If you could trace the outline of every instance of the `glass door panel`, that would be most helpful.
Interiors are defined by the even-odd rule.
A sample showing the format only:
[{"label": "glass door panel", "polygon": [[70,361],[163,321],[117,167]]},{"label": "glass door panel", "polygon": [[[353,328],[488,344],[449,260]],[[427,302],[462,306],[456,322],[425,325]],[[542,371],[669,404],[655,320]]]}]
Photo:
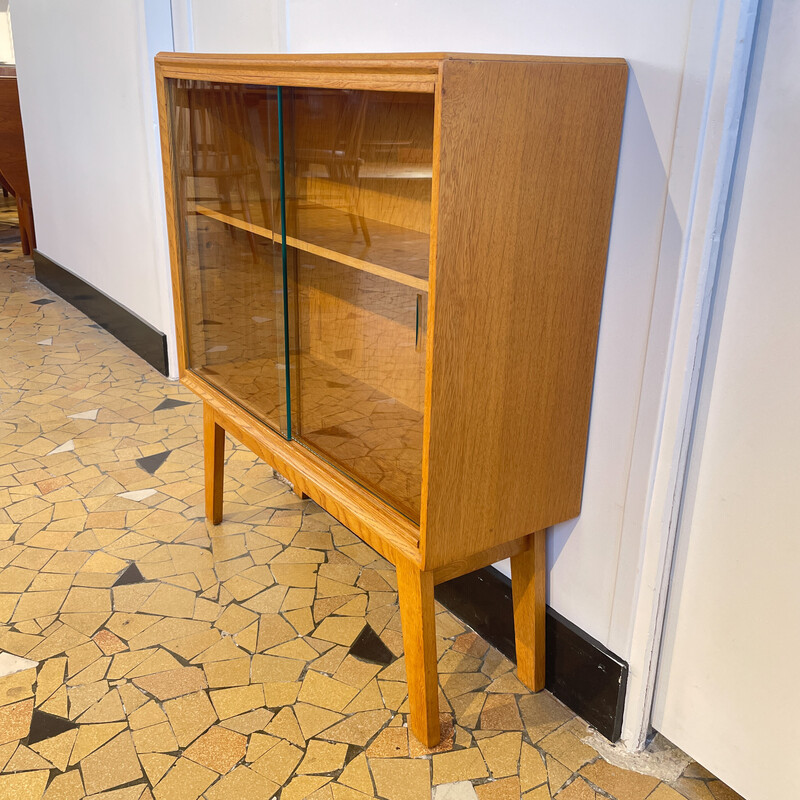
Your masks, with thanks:
[{"label": "glass door panel", "polygon": [[278,90],[272,87],[172,79],[168,84],[171,126],[178,245],[182,274],[188,368],[280,432],[288,431],[286,346],[281,225]]},{"label": "glass door panel", "polygon": [[418,523],[420,504],[433,134],[433,96],[425,94],[296,88],[284,90],[287,252],[297,316],[292,371],[292,435]]}]

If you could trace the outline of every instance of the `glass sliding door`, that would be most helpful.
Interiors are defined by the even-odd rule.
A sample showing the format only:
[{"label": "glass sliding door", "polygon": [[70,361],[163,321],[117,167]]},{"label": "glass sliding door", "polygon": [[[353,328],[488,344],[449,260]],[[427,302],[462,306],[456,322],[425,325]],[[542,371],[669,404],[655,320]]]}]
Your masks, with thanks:
[{"label": "glass sliding door", "polygon": [[179,256],[181,268],[188,368],[276,430],[304,444],[413,520],[419,522],[428,294],[434,103],[432,94],[261,86],[176,79],[167,81]]},{"label": "glass sliding door", "polygon": [[418,523],[420,507],[433,134],[433,95],[412,93],[298,88],[283,88],[287,252],[295,313],[292,374],[292,435]]},{"label": "glass sliding door", "polygon": [[278,431],[287,433],[287,357],[281,229],[278,90],[273,87],[202,81],[170,80],[168,85],[174,177],[176,225],[182,274],[188,368]]}]

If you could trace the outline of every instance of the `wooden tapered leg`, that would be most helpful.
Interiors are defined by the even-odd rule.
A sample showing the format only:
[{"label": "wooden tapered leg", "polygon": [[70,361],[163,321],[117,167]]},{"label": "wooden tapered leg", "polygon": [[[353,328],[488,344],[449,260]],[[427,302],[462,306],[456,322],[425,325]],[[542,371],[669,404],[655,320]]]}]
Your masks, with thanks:
[{"label": "wooden tapered leg", "polygon": [[18,218],[20,231],[21,248],[24,255],[30,255],[35,245],[35,240],[33,224],[33,218],[30,206],[23,198],[17,197]]},{"label": "wooden tapered leg", "polygon": [[409,697],[411,731],[424,746],[433,747],[440,742],[437,659],[433,587],[433,573],[420,571],[416,565],[402,561],[397,564],[398,588]]},{"label": "wooden tapered leg", "polygon": [[512,589],[518,676],[521,682],[534,691],[540,691],[545,686],[545,633],[546,571],[545,529],[530,535],[530,547],[511,558]]},{"label": "wooden tapered leg", "polygon": [[219,524],[222,519],[222,510],[224,475],[225,430],[217,424],[212,407],[208,403],[204,403],[204,457],[205,479],[205,510],[207,519],[214,525]]}]

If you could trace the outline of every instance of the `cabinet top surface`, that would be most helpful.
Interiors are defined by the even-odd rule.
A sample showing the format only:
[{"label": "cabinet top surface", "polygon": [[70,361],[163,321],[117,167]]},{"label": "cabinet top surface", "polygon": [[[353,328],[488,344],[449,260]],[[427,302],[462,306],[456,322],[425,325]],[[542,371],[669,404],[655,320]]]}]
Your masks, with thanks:
[{"label": "cabinet top surface", "polygon": [[449,60],[488,61],[604,63],[626,64],[625,60],[620,58],[606,58],[470,53],[431,52],[425,53],[352,53],[330,54],[224,54],[162,52],[156,55],[156,63],[164,67],[209,66],[228,67],[311,68],[343,69],[358,67],[365,69],[400,68],[436,73],[441,62]]}]

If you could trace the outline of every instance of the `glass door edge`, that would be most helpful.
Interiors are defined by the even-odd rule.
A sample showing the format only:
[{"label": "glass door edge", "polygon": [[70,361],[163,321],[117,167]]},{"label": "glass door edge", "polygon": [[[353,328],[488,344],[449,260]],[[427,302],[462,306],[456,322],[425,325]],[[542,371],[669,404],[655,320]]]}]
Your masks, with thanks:
[{"label": "glass door edge", "polygon": [[285,385],[286,401],[286,438],[292,441],[292,418],[290,344],[289,331],[289,302],[286,223],[286,196],[284,142],[283,87],[277,86],[279,153],[280,190],[281,224],[281,245],[283,290],[282,294],[284,331]]}]

